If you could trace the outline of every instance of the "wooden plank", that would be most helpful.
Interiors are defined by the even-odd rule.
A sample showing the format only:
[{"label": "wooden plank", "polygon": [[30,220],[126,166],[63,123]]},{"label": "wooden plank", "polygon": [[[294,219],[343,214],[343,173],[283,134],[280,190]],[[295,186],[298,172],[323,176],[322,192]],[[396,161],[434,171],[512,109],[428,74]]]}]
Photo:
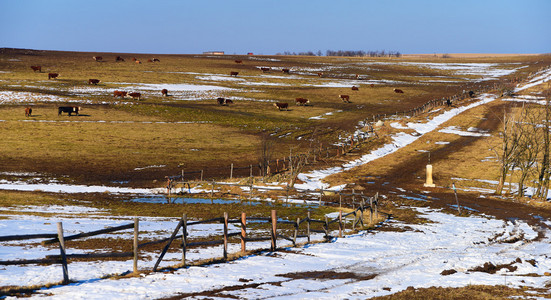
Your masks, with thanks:
[{"label": "wooden plank", "polygon": [[26,235],[14,235],[4,236],[0,236],[0,242],[10,241],[23,240],[33,239],[46,238],[55,238],[59,235],[55,234],[30,234]]},{"label": "wooden plank", "polygon": [[[66,258],[77,259],[99,258],[112,258],[129,257],[133,257],[134,253],[132,252],[110,252],[106,253],[92,253],[70,254],[66,254]],[[60,255],[49,255],[45,257],[47,258],[45,259],[54,259],[60,261],[62,259]]]},{"label": "wooden plank", "polygon": [[241,251],[244,252],[246,251],[246,240],[247,236],[246,231],[246,221],[247,221],[245,212],[242,212],[241,217],[241,236],[240,234],[241,240]]},{"label": "wooden plank", "polygon": [[[104,229],[94,231],[85,233],[82,233],[70,236],[64,237],[65,241],[86,237],[94,236],[98,235],[117,231],[122,230],[129,229],[134,227],[133,223],[129,224],[128,224],[115,227],[111,227]],[[57,237],[56,239],[47,240],[42,242],[42,245],[46,245],[58,242],[58,241]]]},{"label": "wooden plank", "polygon": [[272,223],[271,238],[271,250],[274,251],[276,250],[277,246],[276,242],[277,236],[277,231],[276,233],[277,227],[277,219],[276,210],[271,210],[271,219]]},{"label": "wooden plank", "polygon": [[223,255],[224,260],[227,260],[227,255],[228,237],[228,216],[227,212],[224,212],[224,219],[223,236],[224,240]]},{"label": "wooden plank", "polygon": [[138,244],[139,228],[139,221],[137,217],[135,217],[134,220],[134,229],[133,248],[133,272],[136,273],[138,272],[138,252],[139,248]]},{"label": "wooden plank", "polygon": [[185,267],[186,262],[186,258],[187,242],[187,215],[184,213],[182,217],[183,224],[182,225],[182,263]]},{"label": "wooden plank", "polygon": [[271,237],[247,237],[246,240],[248,242],[260,241],[264,241],[271,240]]},{"label": "wooden plank", "polygon": [[212,241],[194,242],[187,243],[187,247],[189,248],[199,246],[205,246],[216,245],[220,245],[224,243],[224,241],[222,240],[216,240]]},{"label": "wooden plank", "polygon": [[214,218],[206,220],[198,221],[188,222],[188,224],[186,225],[190,226],[200,224],[208,223],[219,222],[223,222],[224,219],[220,217],[218,218]]},{"label": "wooden plank", "polygon": [[162,260],[162,259],[166,253],[172,242],[176,237],[177,233],[182,225],[184,221],[180,220],[176,228],[173,232],[167,244],[164,248],[154,266],[153,271],[156,272],[158,266]]},{"label": "wooden plank", "polygon": [[69,283],[69,279],[67,263],[65,244],[63,233],[63,229],[62,222],[58,222],[57,225],[58,237],[60,249],[60,253],[62,266],[63,274],[63,280],[62,284],[66,285],[67,284]]},{"label": "wooden plank", "polygon": [[25,260],[5,261],[0,261],[0,265],[16,265],[37,264],[46,264],[61,263],[61,256],[56,256],[59,258],[53,258],[33,259]]},{"label": "wooden plank", "polygon": [[282,238],[291,242],[293,242],[293,238],[279,234],[278,234],[277,238]]}]

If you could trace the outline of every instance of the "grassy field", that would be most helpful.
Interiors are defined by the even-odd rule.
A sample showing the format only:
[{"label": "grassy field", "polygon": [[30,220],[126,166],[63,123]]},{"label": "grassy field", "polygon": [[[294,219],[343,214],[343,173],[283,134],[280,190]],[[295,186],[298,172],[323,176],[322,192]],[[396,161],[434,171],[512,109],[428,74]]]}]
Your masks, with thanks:
[{"label": "grassy field", "polygon": [[[210,176],[215,176],[230,165],[245,166],[258,163],[262,136],[272,139],[273,158],[287,156],[290,148],[305,150],[320,143],[328,145],[347,135],[358,126],[359,121],[377,114],[391,114],[416,107],[428,101],[482,85],[491,85],[493,81],[473,82],[481,77],[475,72],[458,74],[452,68],[431,66],[477,63],[491,64],[489,69],[517,70],[507,77],[523,76],[546,64],[549,56],[525,56],[478,58],[371,58],[230,56],[186,55],[150,55],[120,54],[126,61],[115,63],[116,54],[36,51],[4,49],[0,54],[0,118],[3,122],[0,127],[2,156],[0,162],[4,171],[39,172],[81,183],[108,183],[112,181],[129,181],[136,186],[151,186],[155,180],[186,170],[204,170]],[[82,106],[81,116],[57,116],[57,106],[63,104]],[[142,100],[113,98],[113,90],[138,91],[142,93]],[[216,102],[217,96],[234,99],[234,104],[220,107]],[[272,104],[277,101],[290,103],[289,111],[278,111]],[[295,97],[309,98],[311,106],[294,106]],[[22,106],[33,106],[33,116],[25,119]],[[338,98],[338,94],[350,94],[351,103],[344,103]],[[86,84],[89,78],[101,79],[98,87]],[[47,72],[60,73],[57,80],[47,80]],[[42,65],[42,72],[32,72],[30,65]],[[163,86],[169,90],[169,97],[162,97],[160,91]],[[405,90],[404,94],[393,93],[394,87]],[[91,58],[97,55],[104,57],[101,63]],[[281,73],[282,67],[291,69],[290,74]],[[271,71],[263,73],[259,67],[270,67]],[[229,76],[230,71],[240,72],[237,77]],[[352,85],[359,86],[358,92],[350,90]],[[132,61],[132,57],[140,59],[141,65]],[[146,62],[154,57],[161,62]],[[244,62],[237,65],[236,58]]]}]

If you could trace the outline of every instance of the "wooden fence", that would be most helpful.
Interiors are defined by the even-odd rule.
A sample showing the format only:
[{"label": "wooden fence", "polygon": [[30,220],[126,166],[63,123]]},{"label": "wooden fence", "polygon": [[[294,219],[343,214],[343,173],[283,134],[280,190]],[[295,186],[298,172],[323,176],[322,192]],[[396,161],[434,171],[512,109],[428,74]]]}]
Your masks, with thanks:
[{"label": "wooden fence", "polygon": [[[379,219],[379,214],[384,214],[388,220],[391,215],[377,210],[377,201],[372,200],[369,206],[363,200],[358,207],[349,213],[345,214],[340,211],[338,218],[321,220],[311,219],[309,211],[307,216],[293,220],[286,220],[278,219],[276,211],[272,210],[270,217],[247,217],[246,213],[242,213],[240,218],[229,219],[228,214],[224,213],[223,217],[197,221],[188,221],[184,213],[170,237],[138,244],[139,230],[139,219],[134,217],[134,223],[68,236],[64,236],[62,222],[57,223],[57,234],[39,234],[0,236],[0,242],[40,239],[48,239],[43,241],[41,245],[59,244],[60,254],[38,259],[0,261],[0,265],[55,264],[61,264],[63,271],[63,284],[69,284],[68,261],[72,259],[83,259],[118,258],[133,257],[133,272],[138,273],[139,249],[152,245],[165,244],[152,270],[159,271],[159,265],[170,247],[175,240],[181,240],[178,246],[182,251],[181,267],[186,265],[186,253],[191,248],[223,245],[222,258],[225,262],[228,257],[228,246],[230,242],[241,243],[241,253],[247,252],[247,243],[259,241],[271,241],[270,251],[278,251],[278,238],[291,242],[293,246],[297,246],[297,238],[306,238],[306,243],[311,243],[311,233],[324,233],[322,242],[326,242],[333,238],[331,232],[338,229],[338,237],[342,237],[348,223],[351,230],[365,229],[364,213],[370,213],[370,224]],[[67,241],[130,229],[134,230],[132,251],[122,252],[75,254],[67,254],[66,240]],[[206,241],[201,241],[200,238],[192,239],[188,228],[202,224],[212,224],[221,223],[223,227],[223,235],[219,238],[211,237]],[[251,235],[247,230],[247,222],[264,223],[270,224],[268,232],[256,230]],[[229,232],[228,224],[238,224],[241,231]],[[353,216],[352,222],[348,222],[345,218]]]}]

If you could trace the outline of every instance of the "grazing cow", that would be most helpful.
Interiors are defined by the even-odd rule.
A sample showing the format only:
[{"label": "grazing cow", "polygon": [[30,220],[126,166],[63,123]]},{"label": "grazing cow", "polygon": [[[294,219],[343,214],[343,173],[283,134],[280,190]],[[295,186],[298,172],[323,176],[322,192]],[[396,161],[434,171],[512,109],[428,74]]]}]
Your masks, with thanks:
[{"label": "grazing cow", "polygon": [[81,107],[73,106],[61,106],[63,107],[58,107],[58,115],[60,115],[64,112],[68,113],[69,116],[71,116],[73,112],[74,113],[77,115],[79,115],[79,111],[81,110]]},{"label": "grazing cow", "polygon": [[358,87],[354,86],[352,86],[351,90],[356,91],[360,90],[359,89]]},{"label": "grazing cow", "polygon": [[468,92],[470,98],[474,97],[475,94],[474,91],[472,91],[472,90]]},{"label": "grazing cow", "polygon": [[282,72],[286,74],[290,74],[290,69],[284,68],[283,67]]},{"label": "grazing cow", "polygon": [[323,77],[324,74],[322,72],[319,72],[317,73],[318,77],[321,77],[319,78]]},{"label": "grazing cow", "polygon": [[134,57],[133,56],[132,60],[135,61],[138,59]]},{"label": "grazing cow", "polygon": [[349,97],[350,99],[349,95],[339,95],[339,97],[342,101],[346,103],[350,103]]},{"label": "grazing cow", "polygon": [[154,61],[152,59],[148,59],[148,61],[146,62],[150,62],[150,63]]},{"label": "grazing cow", "polygon": [[230,77],[231,76],[237,77],[238,73],[239,72],[233,71],[231,71],[230,73]]},{"label": "grazing cow", "polygon": [[88,84],[91,84],[96,85],[101,81],[98,79],[89,79],[88,82]]},{"label": "grazing cow", "polygon": [[235,60],[235,63],[240,64],[242,63],[242,60]]},{"label": "grazing cow", "polygon": [[296,101],[296,105],[300,105],[301,106],[305,105],[309,103],[309,100],[305,98],[296,98],[295,101]]},{"label": "grazing cow", "polygon": [[446,99],[446,103],[449,108],[451,105],[452,104],[450,99],[448,99],[450,98]]},{"label": "grazing cow", "polygon": [[160,62],[160,60],[156,58],[153,58],[152,61],[155,62]]},{"label": "grazing cow", "polygon": [[284,109],[287,110],[288,110],[288,103],[281,102],[278,102],[274,103],[274,106],[278,108],[280,111]]},{"label": "grazing cow", "polygon": [[48,73],[48,79],[56,79],[59,75],[58,73]]},{"label": "grazing cow", "polygon": [[127,92],[123,91],[114,91],[113,93],[115,98],[116,97],[120,97],[122,98],[127,96]]},{"label": "grazing cow", "polygon": [[116,58],[116,62],[123,61],[124,62],[125,61],[121,56],[117,56]]},{"label": "grazing cow", "polygon": [[25,117],[30,117],[32,114],[32,108],[30,107],[26,107],[25,110]]},{"label": "grazing cow", "polygon": [[226,99],[225,102],[226,105],[233,104],[233,101],[230,99]]},{"label": "grazing cow", "polygon": [[394,87],[394,92],[397,93],[404,93],[403,90],[395,88]]},{"label": "grazing cow", "polygon": [[162,89],[161,94],[162,92],[162,96],[166,96],[164,97],[168,96],[168,90],[166,89]]},{"label": "grazing cow", "polygon": [[136,97],[139,101],[141,98],[141,93],[135,92],[131,92],[133,93],[128,93],[128,96],[132,98],[132,99],[136,99]]},{"label": "grazing cow", "polygon": [[372,83],[371,82],[370,87],[374,88],[372,87],[376,86]]},{"label": "grazing cow", "polygon": [[264,72],[269,72],[270,70],[270,68],[268,67],[261,67],[260,69]]},{"label": "grazing cow", "polygon": [[102,61],[103,58],[100,56],[93,56],[93,58],[94,60],[99,62]]},{"label": "grazing cow", "polygon": [[135,60],[136,65],[137,64],[141,64],[141,61],[137,60]]},{"label": "grazing cow", "polygon": [[42,72],[41,70],[41,66],[31,66],[31,69],[35,72],[37,71]]},{"label": "grazing cow", "polygon": [[217,98],[217,103],[220,105],[224,105],[225,103],[225,98],[219,97],[221,98]]}]

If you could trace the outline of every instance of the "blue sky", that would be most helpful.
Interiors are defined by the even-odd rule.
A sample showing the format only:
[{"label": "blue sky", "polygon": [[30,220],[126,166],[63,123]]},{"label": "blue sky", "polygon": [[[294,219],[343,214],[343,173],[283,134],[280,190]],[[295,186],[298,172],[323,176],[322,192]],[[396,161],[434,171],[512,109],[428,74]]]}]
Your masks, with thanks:
[{"label": "blue sky", "polygon": [[289,0],[152,0],[0,0],[0,47],[8,47],[53,50],[143,53],[168,53],[183,54],[217,50],[233,53],[273,54],[285,51],[298,52],[302,51],[351,50],[390,50],[406,53],[551,53],[551,0],[362,0],[319,0],[311,1]]}]

